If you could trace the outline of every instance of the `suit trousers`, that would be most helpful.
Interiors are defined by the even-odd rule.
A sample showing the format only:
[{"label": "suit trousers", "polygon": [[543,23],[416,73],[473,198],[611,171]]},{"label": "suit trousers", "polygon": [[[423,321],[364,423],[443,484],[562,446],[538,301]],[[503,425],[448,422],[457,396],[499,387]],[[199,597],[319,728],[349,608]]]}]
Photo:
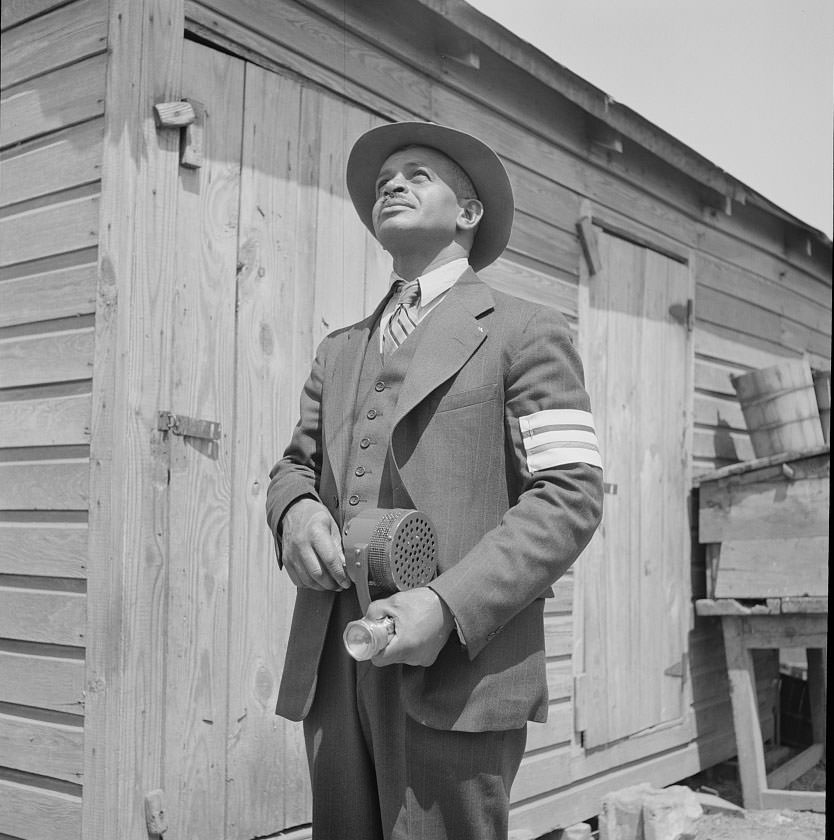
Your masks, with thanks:
[{"label": "suit trousers", "polygon": [[337,595],[320,664],[315,698],[303,725],[313,793],[313,840],[507,840],[510,787],[518,770],[526,742],[526,728],[479,732],[443,731],[425,726],[407,716],[400,701],[401,665],[379,668],[368,662],[356,663],[343,648],[342,635],[345,625],[362,614],[353,588]]}]

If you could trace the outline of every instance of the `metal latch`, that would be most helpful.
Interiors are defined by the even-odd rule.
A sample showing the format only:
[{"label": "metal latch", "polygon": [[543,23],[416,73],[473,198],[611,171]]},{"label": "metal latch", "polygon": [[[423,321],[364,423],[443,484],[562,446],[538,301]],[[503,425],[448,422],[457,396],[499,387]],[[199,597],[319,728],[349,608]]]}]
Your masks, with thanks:
[{"label": "metal latch", "polygon": [[221,427],[219,422],[199,419],[177,414],[167,411],[159,411],[157,417],[157,430],[164,432],[169,432],[179,436],[197,438],[212,441],[220,440],[221,433]]}]

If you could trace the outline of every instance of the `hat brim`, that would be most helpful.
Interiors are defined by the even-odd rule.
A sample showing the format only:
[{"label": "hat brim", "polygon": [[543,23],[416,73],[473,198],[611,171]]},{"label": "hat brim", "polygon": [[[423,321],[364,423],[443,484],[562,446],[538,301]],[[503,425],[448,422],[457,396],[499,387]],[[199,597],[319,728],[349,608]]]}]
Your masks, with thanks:
[{"label": "hat brim", "polygon": [[456,162],[470,178],[484,207],[484,214],[477,231],[469,256],[470,265],[477,271],[494,262],[504,250],[509,240],[514,216],[514,202],[512,188],[506,170],[495,152],[480,140],[464,132],[437,124],[413,121],[388,124],[376,127],[361,135],[354,145],[348,159],[346,175],[347,188],[357,213],[365,226],[375,235],[371,213],[376,199],[375,183],[382,165],[389,156],[399,149],[414,145],[430,147],[442,153]]}]

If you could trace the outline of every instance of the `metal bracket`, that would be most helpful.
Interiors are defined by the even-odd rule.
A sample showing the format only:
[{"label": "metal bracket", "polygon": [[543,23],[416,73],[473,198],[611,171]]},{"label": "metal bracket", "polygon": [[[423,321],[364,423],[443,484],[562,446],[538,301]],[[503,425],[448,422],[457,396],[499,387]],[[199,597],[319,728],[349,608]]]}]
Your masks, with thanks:
[{"label": "metal bracket", "polygon": [[212,441],[220,440],[221,433],[221,427],[219,422],[203,420],[177,414],[167,411],[159,411],[157,417],[157,430],[164,432],[169,432],[182,437],[190,437]]},{"label": "metal bracket", "polygon": [[688,652],[684,651],[681,660],[664,670],[664,675],[673,677],[682,678],[685,682],[688,664]]}]

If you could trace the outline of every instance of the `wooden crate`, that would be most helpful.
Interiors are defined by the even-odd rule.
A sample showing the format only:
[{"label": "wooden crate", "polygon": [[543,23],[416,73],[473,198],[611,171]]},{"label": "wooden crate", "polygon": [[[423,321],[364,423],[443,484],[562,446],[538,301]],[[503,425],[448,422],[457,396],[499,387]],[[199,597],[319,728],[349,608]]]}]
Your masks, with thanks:
[{"label": "wooden crate", "polygon": [[805,452],[783,454],[729,466],[699,478],[699,541],[707,545],[707,591],[710,598],[738,598],[749,599],[779,597],[827,596],[828,587],[828,524],[830,469],[829,446]]}]

